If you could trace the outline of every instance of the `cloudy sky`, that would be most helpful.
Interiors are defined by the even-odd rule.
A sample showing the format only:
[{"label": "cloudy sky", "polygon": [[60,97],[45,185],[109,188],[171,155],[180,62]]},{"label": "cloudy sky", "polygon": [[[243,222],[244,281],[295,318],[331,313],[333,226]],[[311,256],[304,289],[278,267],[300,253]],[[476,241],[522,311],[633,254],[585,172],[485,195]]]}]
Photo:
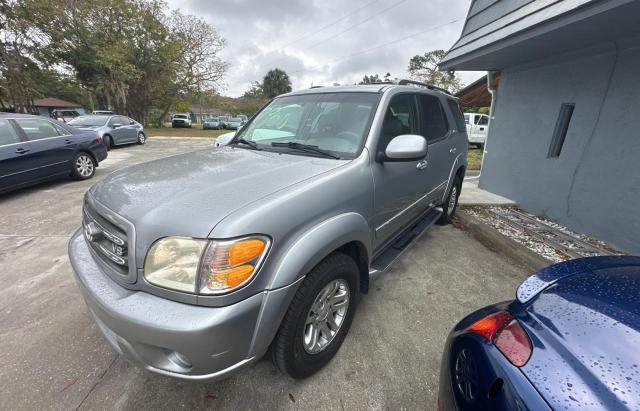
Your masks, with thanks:
[{"label": "cloudy sky", "polygon": [[[223,94],[238,96],[248,89],[252,81],[261,80],[269,69],[277,67],[286,71],[291,77],[294,89],[306,88],[312,85],[351,84],[360,80],[366,74],[390,72],[393,77],[407,77],[406,70],[410,57],[435,49],[447,49],[458,39],[471,0],[215,0],[169,0],[170,7],[180,9],[185,13],[200,16],[214,26],[227,42],[222,58],[232,64],[225,79],[226,89]],[[484,74],[479,72],[460,73],[465,85]]]}]

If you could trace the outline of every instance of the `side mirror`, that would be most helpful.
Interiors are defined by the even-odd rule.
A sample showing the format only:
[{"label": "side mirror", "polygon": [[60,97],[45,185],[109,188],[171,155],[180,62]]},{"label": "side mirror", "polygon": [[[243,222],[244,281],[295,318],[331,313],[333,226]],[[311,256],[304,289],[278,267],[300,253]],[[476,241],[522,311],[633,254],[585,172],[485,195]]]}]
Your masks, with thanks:
[{"label": "side mirror", "polygon": [[428,149],[427,141],[423,136],[407,134],[397,136],[390,141],[384,153],[378,153],[378,161],[383,162],[405,162],[421,160],[427,155]]},{"label": "side mirror", "polygon": [[118,123],[116,123],[112,125],[112,128],[116,129],[117,128],[122,126],[122,124]]},{"label": "side mirror", "polygon": [[216,138],[214,145],[216,147],[220,147],[225,146],[234,138],[236,133],[232,132],[233,133],[228,133],[221,135],[220,136]]}]

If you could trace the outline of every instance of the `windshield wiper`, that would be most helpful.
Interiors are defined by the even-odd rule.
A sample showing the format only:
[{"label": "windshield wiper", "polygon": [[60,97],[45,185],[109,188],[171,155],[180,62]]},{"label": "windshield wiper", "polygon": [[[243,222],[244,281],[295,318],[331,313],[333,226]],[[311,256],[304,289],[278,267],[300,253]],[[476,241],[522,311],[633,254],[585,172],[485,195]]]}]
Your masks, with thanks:
[{"label": "windshield wiper", "polygon": [[247,140],[243,138],[238,138],[233,141],[233,143],[238,143],[247,145],[256,150],[263,150],[258,147],[258,144],[253,141]]},{"label": "windshield wiper", "polygon": [[327,151],[321,149],[317,146],[299,143],[297,142],[272,142],[271,145],[273,147],[286,147],[292,149],[318,154],[335,159],[340,159],[340,157],[333,154]]}]

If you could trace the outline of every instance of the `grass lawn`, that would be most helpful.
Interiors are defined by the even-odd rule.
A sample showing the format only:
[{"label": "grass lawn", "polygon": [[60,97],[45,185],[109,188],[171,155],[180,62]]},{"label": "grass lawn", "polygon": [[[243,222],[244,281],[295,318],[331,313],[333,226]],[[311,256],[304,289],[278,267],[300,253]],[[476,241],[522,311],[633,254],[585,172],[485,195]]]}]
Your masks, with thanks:
[{"label": "grass lawn", "polygon": [[203,130],[200,125],[195,125],[191,128],[173,128],[169,127],[159,128],[146,127],[145,131],[149,137],[159,136],[168,137],[204,137],[213,138],[232,131],[228,130]]},{"label": "grass lawn", "polygon": [[483,152],[483,149],[479,149],[474,146],[473,147],[469,147],[467,160],[468,162],[468,170],[478,170],[481,168],[481,164]]}]

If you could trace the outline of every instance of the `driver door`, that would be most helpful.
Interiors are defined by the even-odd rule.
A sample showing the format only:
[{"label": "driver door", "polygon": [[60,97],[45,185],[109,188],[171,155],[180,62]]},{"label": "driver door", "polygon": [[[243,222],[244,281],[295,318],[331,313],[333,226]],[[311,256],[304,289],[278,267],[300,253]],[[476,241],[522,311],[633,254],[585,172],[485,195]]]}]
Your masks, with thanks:
[{"label": "driver door", "polygon": [[[382,248],[410,223],[430,207],[424,196],[431,185],[429,179],[430,172],[428,163],[424,159],[419,161],[397,162],[374,162],[372,166],[373,177],[375,186],[374,193],[374,213],[373,220],[375,232],[374,247],[376,252]],[[403,93],[394,96],[387,107],[382,129],[375,154],[385,150],[387,145],[396,136],[406,134],[419,134],[419,117],[415,93]]]}]

